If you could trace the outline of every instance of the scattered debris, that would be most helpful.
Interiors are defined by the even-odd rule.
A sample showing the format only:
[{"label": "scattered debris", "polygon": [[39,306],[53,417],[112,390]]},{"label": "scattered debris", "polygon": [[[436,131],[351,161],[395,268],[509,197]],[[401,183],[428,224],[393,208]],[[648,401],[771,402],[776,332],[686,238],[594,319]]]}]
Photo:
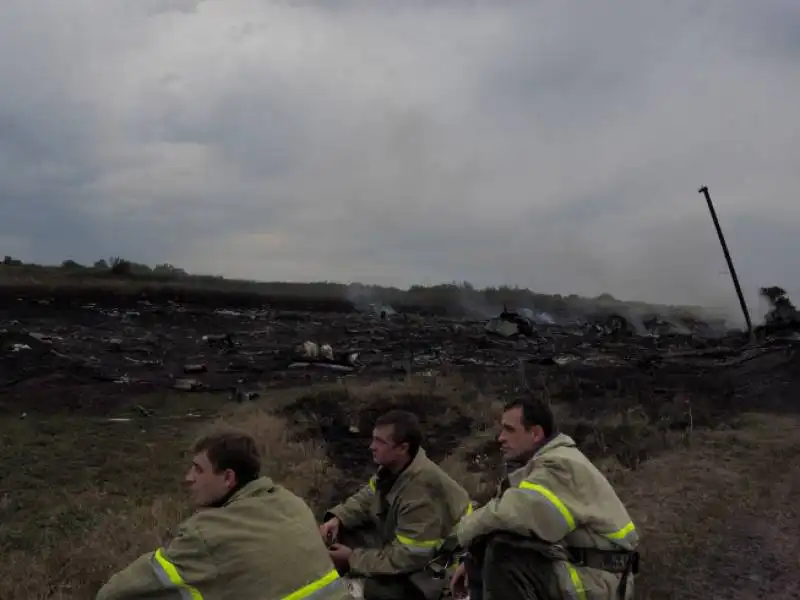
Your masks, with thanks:
[{"label": "scattered debris", "polygon": [[780,287],[762,290],[774,307],[763,326],[771,331],[790,328],[790,334],[765,341],[761,346],[745,348],[741,333],[720,334],[719,325],[688,318],[649,317],[643,321],[634,315],[610,314],[585,319],[560,315],[556,318],[525,308],[514,310],[506,307],[494,318],[483,320],[397,314],[387,309],[383,318],[369,310],[346,314],[235,308],[213,309],[171,302],[163,304],[139,303],[136,310],[102,308],[89,302],[66,309],[53,305],[28,305],[23,315],[11,308],[0,311],[0,407],[18,399],[20,406],[97,403],[157,390],[224,392],[235,402],[251,401],[270,385],[288,386],[354,375],[377,378],[413,374],[435,375],[457,367],[468,373],[541,369],[581,371],[628,370],[633,378],[644,372],[656,380],[664,373],[683,373],[748,364],[800,344],[799,314]]},{"label": "scattered debris", "polygon": [[197,391],[205,388],[202,382],[196,379],[177,379],[174,383],[173,388],[177,390],[186,391]]},{"label": "scattered debris", "polygon": [[532,336],[536,333],[532,318],[529,317],[519,312],[509,311],[505,306],[500,315],[497,317],[488,321],[485,326],[486,331],[501,336],[505,338],[509,338],[521,335],[524,336]]}]

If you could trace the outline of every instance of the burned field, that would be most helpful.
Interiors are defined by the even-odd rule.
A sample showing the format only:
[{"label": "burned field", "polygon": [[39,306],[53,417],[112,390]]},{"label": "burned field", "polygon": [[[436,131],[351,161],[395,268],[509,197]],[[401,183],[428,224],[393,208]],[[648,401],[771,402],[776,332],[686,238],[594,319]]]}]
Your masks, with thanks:
[{"label": "burned field", "polygon": [[[643,577],[643,597],[664,598],[680,588],[686,597],[704,597],[706,581],[738,590],[779,593],[786,576],[779,558],[771,576],[713,562],[711,547],[705,571],[682,556],[698,542],[677,525],[659,523],[672,511],[708,521],[704,541],[718,536],[728,553],[757,543],[768,549],[787,542],[756,518],[750,529],[727,541],[722,536],[732,519],[779,511],[787,523],[800,524],[796,513],[760,504],[768,496],[773,504],[799,486],[795,467],[766,496],[758,477],[774,471],[775,460],[795,462],[800,453],[796,440],[800,385],[800,338],[790,326],[761,332],[755,343],[739,333],[722,334],[701,322],[677,323],[656,319],[633,322],[619,315],[557,324],[529,312],[500,311],[495,319],[447,318],[377,307],[335,312],[271,305],[251,306],[137,300],[73,299],[6,299],[0,309],[0,417],[4,424],[1,445],[8,476],[0,484],[0,551],[17,559],[0,592],[28,598],[88,598],[109,572],[159,541],[185,508],[179,486],[187,442],[202,428],[220,419],[250,428],[261,439],[269,468],[320,511],[361,483],[372,468],[366,449],[374,417],[391,406],[407,407],[420,415],[427,433],[426,448],[482,502],[492,492],[498,459],[493,440],[495,418],[502,399],[526,390],[548,395],[564,429],[616,481],[649,538],[649,573]],[[113,542],[115,555],[104,562],[90,559],[118,528],[132,527],[128,543]],[[747,500],[729,514],[735,477],[748,477]],[[655,572],[660,569],[684,575],[681,584]],[[24,579],[22,567],[43,577]],[[83,551],[74,550],[78,539],[86,541]],[[736,577],[757,577],[744,586]]]},{"label": "burned field", "polygon": [[[78,302],[18,301],[1,310],[0,410],[9,414],[89,414],[114,418],[158,416],[158,408],[142,405],[136,399],[184,395],[190,405],[193,395],[214,395],[219,403],[267,402],[274,391],[338,382],[339,388],[321,397],[301,395],[295,403],[279,408],[286,417],[317,422],[316,434],[347,451],[348,437],[360,444],[377,412],[390,401],[377,395],[372,404],[347,406],[348,382],[369,383],[412,378],[422,381],[455,376],[470,383],[469,388],[500,397],[527,389],[544,394],[570,414],[577,438],[591,438],[591,423],[612,415],[639,416],[667,431],[687,427],[713,427],[745,411],[792,412],[798,410],[798,333],[784,329],[751,345],[740,332],[712,335],[700,324],[679,326],[657,321],[635,327],[619,315],[562,325],[539,323],[511,310],[487,321],[393,313],[390,308],[340,313],[276,310],[267,305],[257,308],[222,308],[142,301],[124,307]],[[469,398],[452,406],[444,396],[433,402],[413,396],[395,401],[420,413],[426,424],[444,427],[441,452],[447,452],[472,433]],[[612,447],[621,456],[630,449],[614,443]]]}]

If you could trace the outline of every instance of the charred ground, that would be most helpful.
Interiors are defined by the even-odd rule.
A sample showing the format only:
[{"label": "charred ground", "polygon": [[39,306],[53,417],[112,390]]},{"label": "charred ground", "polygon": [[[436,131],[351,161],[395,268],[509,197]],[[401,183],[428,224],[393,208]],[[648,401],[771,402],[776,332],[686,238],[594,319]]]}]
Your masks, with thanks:
[{"label": "charred ground", "polygon": [[[645,535],[645,563],[640,589],[644,598],[710,597],[754,598],[798,588],[795,540],[784,533],[800,525],[792,497],[800,488],[797,415],[800,359],[797,336],[791,327],[763,331],[755,344],[739,333],[711,335],[703,323],[672,324],[656,319],[634,324],[614,315],[557,326],[507,315],[498,322],[443,315],[445,309],[389,311],[316,298],[184,294],[152,290],[110,295],[104,291],[7,289],[0,302],[0,411],[4,476],[0,486],[0,553],[9,558],[0,569],[0,598],[89,598],[108,574],[159,542],[186,510],[179,484],[188,442],[203,428],[222,421],[249,429],[260,439],[270,473],[306,498],[318,513],[360,485],[371,470],[366,449],[374,417],[393,405],[418,413],[427,433],[426,449],[483,502],[492,491],[498,464],[493,428],[502,399],[528,390],[549,397],[562,426],[616,483]],[[762,558],[744,563],[738,557],[756,547]]]}]

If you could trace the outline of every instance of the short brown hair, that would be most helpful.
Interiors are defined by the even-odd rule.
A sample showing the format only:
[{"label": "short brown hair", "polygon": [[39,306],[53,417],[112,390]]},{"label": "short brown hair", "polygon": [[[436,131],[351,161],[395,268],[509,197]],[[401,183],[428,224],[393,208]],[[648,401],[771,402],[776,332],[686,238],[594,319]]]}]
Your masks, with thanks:
[{"label": "short brown hair", "polygon": [[552,408],[550,404],[542,398],[531,395],[533,394],[514,399],[505,404],[504,412],[516,408],[520,408],[522,415],[522,423],[527,430],[537,425],[541,427],[546,438],[558,433],[558,428]]},{"label": "short brown hair", "polygon": [[261,466],[260,454],[254,438],[248,434],[233,430],[224,430],[210,433],[198,439],[194,444],[193,449],[195,453],[206,452],[215,473],[223,470],[230,469],[236,474],[237,484],[243,485],[259,477]]},{"label": "short brown hair", "polygon": [[393,426],[392,439],[396,444],[408,443],[409,447],[409,454],[413,456],[416,454],[422,443],[422,434],[420,424],[416,415],[408,411],[396,409],[393,409],[382,415],[375,422],[375,426]]}]

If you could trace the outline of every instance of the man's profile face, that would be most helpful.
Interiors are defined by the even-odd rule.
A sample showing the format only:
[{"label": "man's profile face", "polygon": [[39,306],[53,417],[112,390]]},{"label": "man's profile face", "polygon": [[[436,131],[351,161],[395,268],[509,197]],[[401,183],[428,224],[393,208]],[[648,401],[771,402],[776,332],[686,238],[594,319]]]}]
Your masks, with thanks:
[{"label": "man's profile face", "polygon": [[506,460],[514,460],[527,457],[533,454],[544,439],[544,432],[540,426],[535,425],[528,429],[524,426],[522,408],[515,407],[503,413],[501,421],[501,428],[498,437],[503,455]]},{"label": "man's profile face", "polygon": [[236,483],[235,473],[231,469],[221,470],[216,474],[206,452],[200,452],[195,455],[186,476],[186,481],[189,485],[191,498],[194,504],[199,507],[206,507],[211,506],[226,496]]},{"label": "man's profile face", "polygon": [[393,425],[385,425],[383,426],[376,426],[373,430],[373,436],[369,447],[372,453],[374,462],[381,466],[389,466],[397,463],[403,459],[408,450],[408,444],[396,444],[393,437]]}]

